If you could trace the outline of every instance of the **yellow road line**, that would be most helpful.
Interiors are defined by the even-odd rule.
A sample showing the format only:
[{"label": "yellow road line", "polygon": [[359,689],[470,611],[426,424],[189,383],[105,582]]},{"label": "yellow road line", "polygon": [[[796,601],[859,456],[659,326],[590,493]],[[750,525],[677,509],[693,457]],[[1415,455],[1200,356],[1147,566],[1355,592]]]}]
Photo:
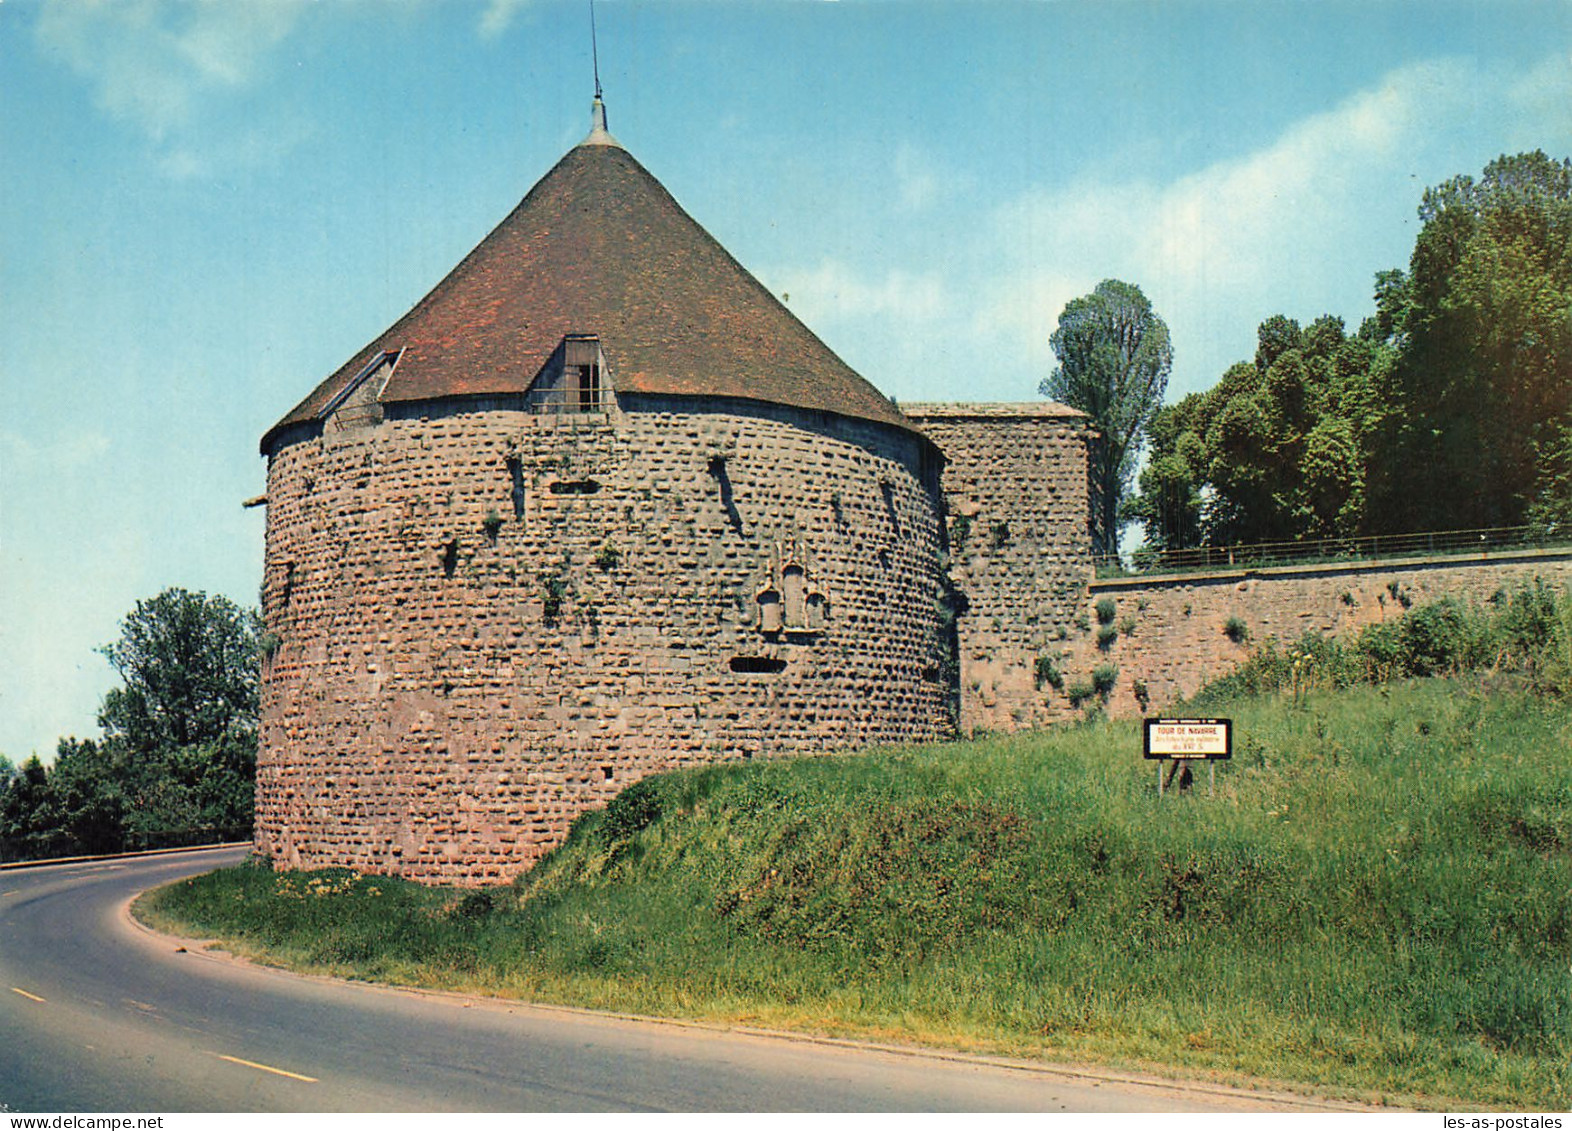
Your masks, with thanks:
[{"label": "yellow road line", "polygon": [[317,1078],[303,1075],[236,1057],[214,1053],[218,1058],[225,1061],[296,1080],[307,1082],[319,1082]]},{"label": "yellow road line", "polygon": [[11,987],[12,991],[32,1001],[39,1003],[46,1003],[46,999],[38,996],[16,987]]}]

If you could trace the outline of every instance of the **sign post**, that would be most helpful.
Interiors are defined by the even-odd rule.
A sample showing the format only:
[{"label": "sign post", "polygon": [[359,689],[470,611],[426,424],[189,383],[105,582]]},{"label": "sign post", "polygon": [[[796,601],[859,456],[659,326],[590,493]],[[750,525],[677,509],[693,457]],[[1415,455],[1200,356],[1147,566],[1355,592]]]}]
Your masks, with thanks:
[{"label": "sign post", "polygon": [[1158,761],[1159,798],[1164,792],[1163,762],[1171,759],[1176,763],[1203,760],[1207,761],[1209,774],[1209,796],[1215,792],[1215,761],[1231,759],[1231,719],[1147,718],[1144,722],[1143,758]]}]

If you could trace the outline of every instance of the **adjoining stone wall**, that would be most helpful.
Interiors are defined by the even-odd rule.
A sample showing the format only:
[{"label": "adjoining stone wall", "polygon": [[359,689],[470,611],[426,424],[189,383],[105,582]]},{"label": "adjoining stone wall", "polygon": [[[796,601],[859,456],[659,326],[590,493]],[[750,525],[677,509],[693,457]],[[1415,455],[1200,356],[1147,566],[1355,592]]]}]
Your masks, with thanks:
[{"label": "adjoining stone wall", "polygon": [[620,410],[589,415],[533,415],[516,399],[399,406],[380,421],[366,415],[328,419],[320,437],[292,433],[270,452],[263,610],[273,649],[264,663],[255,847],[285,867],[345,866],[432,881],[487,883],[508,880],[561,840],[573,818],[651,772],[707,762],[941,738],[950,732],[936,459],[919,437],[889,426],[755,404],[626,398]]},{"label": "adjoining stone wall", "polygon": [[[1332,565],[1294,566],[1234,572],[1098,580],[1087,591],[1081,629],[1076,629],[1066,676],[1084,682],[1099,664],[1118,665],[1117,681],[1107,704],[1110,715],[1143,714],[1136,690],[1144,685],[1151,713],[1158,713],[1244,661],[1251,648],[1272,637],[1289,644],[1311,629],[1332,636],[1400,616],[1405,604],[1419,605],[1447,597],[1482,603],[1500,591],[1510,592],[1539,578],[1558,587],[1572,582],[1572,550],[1562,549]],[[1097,647],[1097,602],[1113,599],[1115,638],[1106,649]],[[1236,643],[1226,631],[1231,618],[1241,620],[1249,639]]]},{"label": "adjoining stone wall", "polygon": [[1071,708],[1038,677],[1039,657],[1061,664],[1091,577],[1086,416],[1045,402],[1041,404],[904,404],[901,410],[937,444],[947,460],[942,481],[949,522],[951,576],[963,610],[957,618],[961,731],[1012,730],[1042,725],[1065,716]]}]

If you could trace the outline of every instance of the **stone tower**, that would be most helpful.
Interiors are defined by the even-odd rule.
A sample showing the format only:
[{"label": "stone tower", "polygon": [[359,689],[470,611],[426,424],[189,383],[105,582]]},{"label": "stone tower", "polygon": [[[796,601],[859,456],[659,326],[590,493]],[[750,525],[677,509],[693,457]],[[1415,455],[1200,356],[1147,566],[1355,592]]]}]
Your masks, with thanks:
[{"label": "stone tower", "polygon": [[957,634],[945,610],[939,450],[891,402],[849,368],[724,251],[608,132],[597,99],[595,127],[449,275],[412,309],[283,417],[260,442],[268,467],[264,608],[270,651],[264,661],[255,847],[285,867],[347,866],[440,882],[499,883],[526,868],[563,836],[572,818],[650,772],[697,763],[939,738],[952,729]]}]

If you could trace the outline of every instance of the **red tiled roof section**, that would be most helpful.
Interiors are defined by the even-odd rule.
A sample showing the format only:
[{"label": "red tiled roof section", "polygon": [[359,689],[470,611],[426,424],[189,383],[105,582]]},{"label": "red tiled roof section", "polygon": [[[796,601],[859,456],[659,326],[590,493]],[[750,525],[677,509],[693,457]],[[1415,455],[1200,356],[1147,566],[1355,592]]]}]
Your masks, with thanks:
[{"label": "red tiled roof section", "polygon": [[269,431],[262,446],[284,425],[312,419],[372,357],[384,350],[404,350],[381,399],[385,403],[464,395],[523,392],[566,334],[598,334],[614,388],[637,393],[744,398],[830,412],[914,429],[893,404],[843,362],[727,253],[631,155],[617,145],[583,144],[569,152],[477,247],[413,309],[328,379]]}]

